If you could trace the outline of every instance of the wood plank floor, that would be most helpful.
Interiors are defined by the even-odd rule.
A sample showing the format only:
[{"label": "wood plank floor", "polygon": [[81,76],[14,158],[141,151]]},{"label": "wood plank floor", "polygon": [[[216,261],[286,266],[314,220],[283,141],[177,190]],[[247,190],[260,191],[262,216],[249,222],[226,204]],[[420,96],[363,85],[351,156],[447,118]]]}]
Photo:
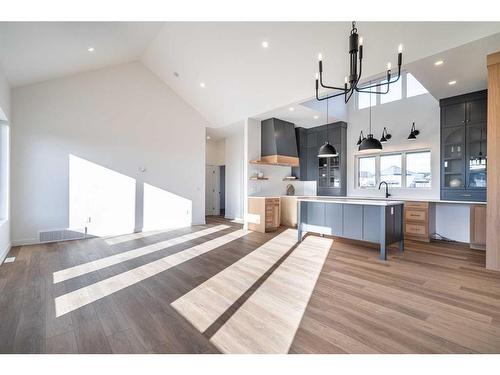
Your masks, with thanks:
[{"label": "wood plank floor", "polygon": [[388,262],[379,261],[377,250],[360,244],[324,237],[310,236],[298,246],[294,241],[295,230],[281,228],[278,232],[240,234],[241,226],[217,217],[208,217],[206,225],[170,231],[12,248],[8,256],[16,257],[15,262],[0,265],[0,353],[241,353],[500,353],[500,273],[484,270],[485,252],[470,250],[463,245],[434,242],[429,244],[407,241],[405,254],[399,255],[396,249],[390,250]]}]

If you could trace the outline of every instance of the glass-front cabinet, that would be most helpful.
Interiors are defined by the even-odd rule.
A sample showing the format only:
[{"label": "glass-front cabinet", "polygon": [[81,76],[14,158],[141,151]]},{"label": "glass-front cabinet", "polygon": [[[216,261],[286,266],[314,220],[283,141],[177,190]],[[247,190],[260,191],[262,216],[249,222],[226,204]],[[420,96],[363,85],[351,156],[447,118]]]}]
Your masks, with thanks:
[{"label": "glass-front cabinet", "polygon": [[482,189],[486,188],[487,178],[487,163],[486,130],[486,123],[483,124],[467,125],[467,137],[468,143],[466,172],[467,188],[474,189]]},{"label": "glass-front cabinet", "polygon": [[465,185],[465,130],[463,126],[456,126],[454,127],[444,128],[442,132],[442,151],[444,171],[443,173],[444,177],[444,181],[443,188],[463,188]]},{"label": "glass-front cabinet", "polygon": [[487,136],[487,91],[486,90],[440,100],[441,112],[441,198],[450,200],[486,201],[487,171],[487,150],[486,146]]}]

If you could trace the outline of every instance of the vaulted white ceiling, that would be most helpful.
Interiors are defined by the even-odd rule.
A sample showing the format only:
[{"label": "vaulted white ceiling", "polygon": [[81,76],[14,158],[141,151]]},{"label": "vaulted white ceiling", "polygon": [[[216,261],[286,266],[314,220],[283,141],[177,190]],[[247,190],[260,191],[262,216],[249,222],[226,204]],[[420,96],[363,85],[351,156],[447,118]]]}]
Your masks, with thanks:
[{"label": "vaulted white ceiling", "polygon": [[[112,65],[138,60],[149,43],[157,35],[163,24],[155,22],[0,22],[0,63],[10,83],[13,87],[51,79]],[[91,54],[88,50],[89,46],[96,48]]]},{"label": "vaulted white ceiling", "polygon": [[[350,22],[173,22],[161,23],[139,22],[68,22],[24,23],[0,22],[0,62],[11,85],[18,86],[139,59],[152,71],[204,116],[209,126],[221,127],[280,108],[286,113],[289,104],[300,103],[312,98],[314,94],[314,75],[317,69],[317,53],[323,53],[326,82],[342,84],[348,69],[347,38],[350,31]],[[365,77],[376,75],[383,71],[388,60],[396,65],[397,47],[400,42],[404,45],[404,64],[423,70],[416,62],[427,58],[431,60],[442,52],[500,32],[500,23],[414,22],[358,22],[358,31],[364,38],[364,60],[363,69]],[[303,118],[311,117],[312,111],[304,108]],[[450,55],[447,59],[460,60],[460,56]],[[262,41],[270,43],[268,48],[262,48]],[[89,53],[87,47],[94,47],[96,51]],[[442,91],[437,86],[430,91]]]},{"label": "vaulted white ceiling", "polygon": [[[317,53],[323,53],[326,81],[342,85],[348,68],[347,40],[350,30],[350,22],[331,22],[271,23],[251,22],[247,23],[167,23],[147,49],[142,60],[146,65],[203,115],[212,126],[224,126],[245,118],[309,98],[314,95],[314,75],[317,69]],[[404,45],[404,64],[418,60],[500,31],[500,23],[416,22],[358,22],[358,31],[364,38],[364,59],[363,70],[366,77],[383,72],[388,61],[395,67],[397,61],[397,48],[400,42]],[[262,40],[270,43],[268,48],[261,47]],[[205,88],[200,88],[200,82],[205,83]]]}]

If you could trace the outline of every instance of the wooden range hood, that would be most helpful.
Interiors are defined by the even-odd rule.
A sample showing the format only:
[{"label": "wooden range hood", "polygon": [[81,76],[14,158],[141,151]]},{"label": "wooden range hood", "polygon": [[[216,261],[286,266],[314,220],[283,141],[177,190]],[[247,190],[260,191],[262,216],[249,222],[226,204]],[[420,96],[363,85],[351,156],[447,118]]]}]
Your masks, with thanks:
[{"label": "wooden range hood", "polygon": [[254,164],[299,167],[299,161],[297,149],[297,145],[295,131],[295,124],[275,118],[271,118],[261,122],[261,159],[252,161],[250,163]]}]

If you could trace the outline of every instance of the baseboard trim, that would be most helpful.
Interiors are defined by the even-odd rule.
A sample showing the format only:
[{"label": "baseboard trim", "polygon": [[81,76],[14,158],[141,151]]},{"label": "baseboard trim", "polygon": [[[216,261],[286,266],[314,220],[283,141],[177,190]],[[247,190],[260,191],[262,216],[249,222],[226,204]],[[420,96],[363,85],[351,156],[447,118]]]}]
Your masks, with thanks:
[{"label": "baseboard trim", "polygon": [[10,241],[5,248],[0,251],[0,265],[3,264],[3,263],[9,252],[12,246]]},{"label": "baseboard trim", "polygon": [[39,244],[40,243],[38,239],[36,238],[31,238],[33,239],[28,239],[12,240],[11,245],[14,246],[22,246]]}]

